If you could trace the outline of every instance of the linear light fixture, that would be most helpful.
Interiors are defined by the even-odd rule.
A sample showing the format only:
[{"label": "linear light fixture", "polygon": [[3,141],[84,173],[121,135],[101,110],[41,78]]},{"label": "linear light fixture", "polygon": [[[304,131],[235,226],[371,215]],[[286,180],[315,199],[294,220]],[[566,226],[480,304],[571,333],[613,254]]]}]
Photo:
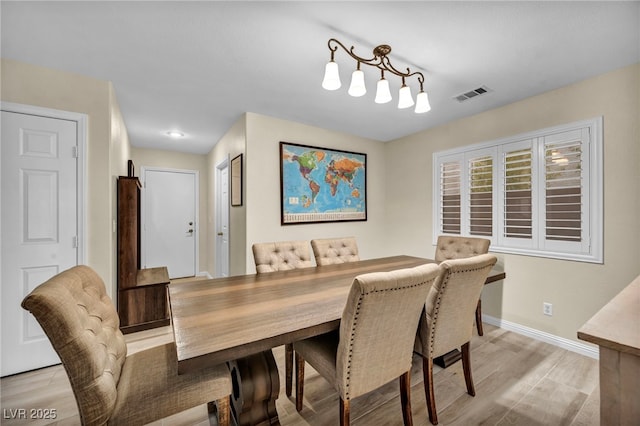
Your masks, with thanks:
[{"label": "linear light fixture", "polygon": [[[411,107],[415,104],[415,113],[421,113],[428,112],[431,108],[429,102],[428,95],[424,90],[424,75],[418,71],[413,72],[407,67],[405,72],[400,71],[392,65],[388,56],[391,51],[390,45],[380,45],[373,49],[373,58],[367,59],[354,54],[354,46],[348,49],[338,40],[331,38],[328,42],[328,46],[331,53],[331,60],[326,64],[322,87],[327,90],[338,90],[341,86],[338,66],[334,59],[334,55],[339,46],[357,62],[356,70],[352,74],[352,78],[348,93],[355,97],[363,96],[366,92],[363,72],[360,68],[362,64],[378,68],[381,73],[381,77],[377,84],[377,88],[375,100],[376,103],[386,103],[392,100],[388,82],[385,78],[385,71],[402,78],[402,85],[399,91],[398,108],[402,109]],[[414,76],[418,79],[420,90],[414,103],[410,87],[406,85],[405,80]]]}]

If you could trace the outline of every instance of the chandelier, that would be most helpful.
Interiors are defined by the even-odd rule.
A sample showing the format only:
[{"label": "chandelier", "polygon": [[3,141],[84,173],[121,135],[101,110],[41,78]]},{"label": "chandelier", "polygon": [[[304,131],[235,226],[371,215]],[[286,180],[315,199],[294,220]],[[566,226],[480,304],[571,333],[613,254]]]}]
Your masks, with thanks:
[{"label": "chandelier", "polygon": [[[377,84],[375,102],[380,104],[390,102],[392,97],[389,87],[389,82],[385,78],[385,72],[401,77],[402,84],[399,90],[398,105],[399,109],[409,108],[415,104],[415,113],[422,113],[427,112],[431,109],[428,96],[423,87],[424,81],[424,76],[420,71],[413,72],[407,67],[405,72],[400,71],[392,65],[388,56],[391,51],[390,45],[380,45],[373,49],[374,58],[368,59],[362,58],[354,53],[354,46],[348,49],[338,40],[331,38],[328,42],[328,46],[331,53],[331,60],[326,64],[322,87],[327,90],[338,90],[341,86],[338,65],[334,60],[334,55],[339,46],[357,62],[357,68],[353,72],[350,86],[348,91],[349,95],[356,97],[363,96],[366,92],[364,74],[360,67],[362,63],[380,69],[381,77]],[[415,101],[412,96],[410,87],[406,85],[405,80],[413,76],[417,78],[420,89]]]}]

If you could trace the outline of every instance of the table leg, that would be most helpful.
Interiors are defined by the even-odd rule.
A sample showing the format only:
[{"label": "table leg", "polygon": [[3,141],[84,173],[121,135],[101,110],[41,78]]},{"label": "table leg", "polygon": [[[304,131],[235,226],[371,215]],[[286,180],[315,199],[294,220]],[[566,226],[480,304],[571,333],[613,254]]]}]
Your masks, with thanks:
[{"label": "table leg", "polygon": [[233,390],[231,397],[231,409],[233,421],[237,426],[255,426],[280,425],[276,409],[275,402],[279,395],[280,384],[278,370],[273,354],[271,350],[228,362],[231,375]]}]

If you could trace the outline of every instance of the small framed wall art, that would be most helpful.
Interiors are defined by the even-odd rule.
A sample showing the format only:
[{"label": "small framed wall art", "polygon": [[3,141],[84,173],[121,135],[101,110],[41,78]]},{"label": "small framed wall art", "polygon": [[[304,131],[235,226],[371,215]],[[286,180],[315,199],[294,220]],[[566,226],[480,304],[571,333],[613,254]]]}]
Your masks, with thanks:
[{"label": "small framed wall art", "polygon": [[243,202],[242,186],[242,177],[243,173],[242,166],[242,162],[243,154],[240,154],[231,160],[231,177],[230,181],[231,185],[230,193],[231,199],[231,206],[242,206]]}]

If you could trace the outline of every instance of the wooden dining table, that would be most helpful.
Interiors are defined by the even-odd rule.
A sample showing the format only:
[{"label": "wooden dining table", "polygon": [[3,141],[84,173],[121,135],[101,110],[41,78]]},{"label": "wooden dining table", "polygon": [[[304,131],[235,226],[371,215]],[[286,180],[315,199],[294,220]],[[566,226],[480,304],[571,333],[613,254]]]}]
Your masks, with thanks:
[{"label": "wooden dining table", "polygon": [[[342,314],[353,279],[360,274],[390,271],[434,262],[433,260],[409,256],[393,256],[334,265],[321,266],[262,274],[253,274],[170,284],[168,289],[171,320],[176,345],[179,375],[214,364],[229,363],[233,383],[232,412],[238,424],[279,424],[275,404],[280,388],[278,372],[271,348],[338,329]],[[497,281],[506,277],[504,272],[493,269],[485,283]]]}]

